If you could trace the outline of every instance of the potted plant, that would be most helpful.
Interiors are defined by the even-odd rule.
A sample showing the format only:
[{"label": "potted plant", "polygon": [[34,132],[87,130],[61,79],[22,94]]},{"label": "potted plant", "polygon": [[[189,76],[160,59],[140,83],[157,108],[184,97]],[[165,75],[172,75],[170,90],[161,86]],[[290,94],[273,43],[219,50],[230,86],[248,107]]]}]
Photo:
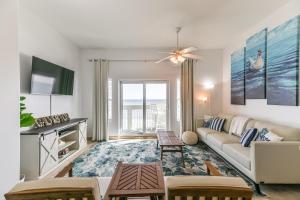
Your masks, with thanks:
[{"label": "potted plant", "polygon": [[35,123],[35,119],[32,115],[32,113],[27,113],[25,112],[26,108],[25,104],[24,102],[26,98],[23,96],[21,96],[20,99],[20,126],[21,128],[26,127],[30,127]]}]

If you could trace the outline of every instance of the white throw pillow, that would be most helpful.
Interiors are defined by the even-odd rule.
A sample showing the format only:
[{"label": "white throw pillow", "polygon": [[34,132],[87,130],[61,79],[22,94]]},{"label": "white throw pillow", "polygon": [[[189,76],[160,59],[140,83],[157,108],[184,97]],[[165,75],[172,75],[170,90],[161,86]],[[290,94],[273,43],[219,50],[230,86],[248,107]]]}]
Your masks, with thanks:
[{"label": "white throw pillow", "polygon": [[279,136],[276,134],[270,131],[269,132],[265,134],[265,137],[269,139],[269,141],[278,142],[283,140],[284,138]]}]

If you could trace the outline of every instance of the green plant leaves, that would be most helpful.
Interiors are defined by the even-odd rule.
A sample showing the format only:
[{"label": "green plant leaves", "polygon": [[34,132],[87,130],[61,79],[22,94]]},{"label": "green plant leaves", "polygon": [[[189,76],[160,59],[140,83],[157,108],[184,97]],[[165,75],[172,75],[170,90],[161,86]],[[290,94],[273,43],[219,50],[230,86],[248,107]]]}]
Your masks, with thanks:
[{"label": "green plant leaves", "polygon": [[24,96],[21,96],[20,99],[20,127],[28,127],[32,126],[35,122],[35,118],[32,115],[32,113],[24,113],[22,112],[26,110],[25,103],[21,103],[26,99]]},{"label": "green plant leaves", "polygon": [[26,114],[21,114],[20,119],[20,127],[27,127],[32,126],[35,122],[35,121],[34,117],[30,116],[33,114],[29,113],[24,113]]}]

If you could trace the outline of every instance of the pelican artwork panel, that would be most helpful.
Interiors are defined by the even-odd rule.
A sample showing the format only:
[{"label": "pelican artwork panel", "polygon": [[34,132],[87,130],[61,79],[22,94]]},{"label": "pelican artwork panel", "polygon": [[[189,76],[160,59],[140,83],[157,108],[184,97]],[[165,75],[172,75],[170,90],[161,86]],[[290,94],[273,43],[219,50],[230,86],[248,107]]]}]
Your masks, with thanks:
[{"label": "pelican artwork panel", "polygon": [[245,105],[245,48],[242,48],[238,50],[231,54],[231,104],[236,105]]},{"label": "pelican artwork panel", "polygon": [[246,65],[245,69],[246,73],[246,99],[266,99],[266,89],[265,91],[266,83],[266,57],[267,35],[267,29],[263,29],[263,30],[257,33],[251,37],[247,39],[246,44]]},{"label": "pelican artwork panel", "polygon": [[298,106],[298,95],[299,91],[298,86],[299,82],[298,78],[299,68],[299,48],[300,16],[298,16],[280,25],[269,32],[268,37],[268,55],[267,78],[267,104],[272,105],[281,105]]}]

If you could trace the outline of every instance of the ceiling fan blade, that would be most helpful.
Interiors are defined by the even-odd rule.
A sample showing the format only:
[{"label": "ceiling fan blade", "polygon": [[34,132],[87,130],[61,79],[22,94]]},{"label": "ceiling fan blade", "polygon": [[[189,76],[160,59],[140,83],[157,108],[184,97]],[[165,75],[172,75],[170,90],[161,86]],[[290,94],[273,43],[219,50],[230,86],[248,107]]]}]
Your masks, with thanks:
[{"label": "ceiling fan blade", "polygon": [[169,55],[171,56],[168,56],[155,62],[157,64],[169,59],[172,57],[173,57],[173,55]]},{"label": "ceiling fan blade", "polygon": [[157,53],[162,53],[174,55],[176,53],[172,52],[159,52]]},{"label": "ceiling fan blade", "polygon": [[196,55],[187,53],[182,55],[182,56],[186,58],[196,59],[200,59],[203,57]]},{"label": "ceiling fan blade", "polygon": [[194,51],[196,51],[198,49],[194,47],[189,47],[187,48],[186,48],[180,51],[182,54],[188,53]]}]

